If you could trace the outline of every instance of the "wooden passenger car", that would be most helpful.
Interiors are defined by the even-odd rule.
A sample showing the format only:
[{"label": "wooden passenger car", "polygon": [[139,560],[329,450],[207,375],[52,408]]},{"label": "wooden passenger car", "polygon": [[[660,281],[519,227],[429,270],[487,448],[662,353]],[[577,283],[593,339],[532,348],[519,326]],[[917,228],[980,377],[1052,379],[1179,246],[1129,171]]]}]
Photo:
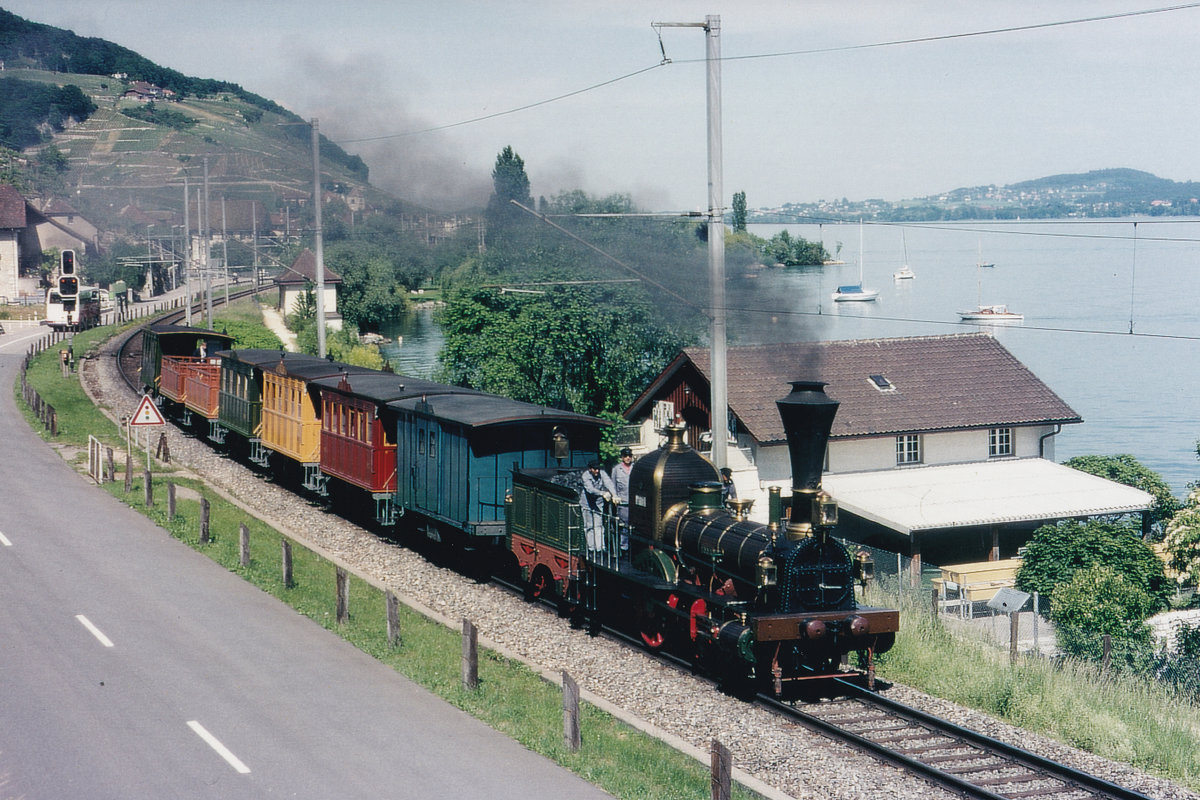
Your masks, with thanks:
[{"label": "wooden passenger car", "polygon": [[219,392],[221,365],[221,358],[215,354],[202,358],[176,358],[167,359],[164,365],[164,375],[167,371],[168,365],[178,365],[181,369],[184,387],[184,395],[181,401],[186,408],[209,420],[217,420],[219,408]]},{"label": "wooden passenger car", "polygon": [[505,535],[505,498],[512,486],[513,469],[543,469],[553,467],[581,470],[598,455],[600,432],[608,424],[602,420],[571,412],[551,409],[483,393],[456,393],[407,398],[388,404],[397,421],[397,507],[416,512],[430,522],[425,531],[431,538],[443,540],[448,536],[465,547],[501,546]]},{"label": "wooden passenger car", "polygon": [[[231,348],[234,338],[227,334],[205,329],[177,325],[157,324],[144,328],[140,377],[144,390],[153,394],[160,392],[170,399],[182,403],[186,393],[184,363],[196,355],[202,342],[208,355]],[[178,365],[168,365],[167,388],[162,388],[164,359],[186,359]]]},{"label": "wooden passenger car", "polygon": [[320,469],[324,473],[371,494],[377,501],[377,517],[386,524],[391,518],[391,508],[396,490],[396,430],[394,416],[387,403],[406,398],[472,391],[411,377],[390,373],[368,372],[318,379],[311,382],[320,394],[321,416]]},{"label": "wooden passenger car", "polygon": [[320,465],[321,427],[319,393],[311,384],[315,379],[354,374],[379,374],[368,369],[312,357],[305,359],[290,359],[263,371],[263,409],[262,442],[268,448],[307,468]]}]

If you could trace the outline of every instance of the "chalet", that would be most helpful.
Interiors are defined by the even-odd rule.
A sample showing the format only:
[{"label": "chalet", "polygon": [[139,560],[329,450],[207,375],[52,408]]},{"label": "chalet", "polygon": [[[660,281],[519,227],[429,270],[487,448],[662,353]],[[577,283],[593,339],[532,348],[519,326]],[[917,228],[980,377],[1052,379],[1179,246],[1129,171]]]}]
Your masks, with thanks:
[{"label": "chalet", "polygon": [[[829,395],[840,402],[827,451],[823,486],[840,503],[840,535],[941,564],[1012,557],[1037,526],[1053,520],[1145,511],[1152,501],[1149,494],[1054,463],[1054,437],[1064,425],[1082,423],[1081,417],[987,332],[889,339],[795,343],[729,348],[727,355],[729,426],[727,451],[739,497],[756,499],[753,517],[765,520],[766,490],[771,486],[791,487],[786,438],[774,401],[788,394],[790,380],[824,380]],[[709,450],[709,351],[685,348],[625,413],[626,418],[642,426],[642,442],[657,442],[655,429],[676,418],[687,424],[689,441]]]},{"label": "chalet", "polygon": [[[276,278],[275,282],[279,289],[278,309],[285,317],[296,312],[305,292],[316,291],[316,258],[313,252],[306,248],[289,267],[285,268]],[[323,270],[324,294],[324,309],[327,327],[337,330],[342,330],[342,318],[337,309],[337,288],[342,282],[341,277],[326,266]]]}]

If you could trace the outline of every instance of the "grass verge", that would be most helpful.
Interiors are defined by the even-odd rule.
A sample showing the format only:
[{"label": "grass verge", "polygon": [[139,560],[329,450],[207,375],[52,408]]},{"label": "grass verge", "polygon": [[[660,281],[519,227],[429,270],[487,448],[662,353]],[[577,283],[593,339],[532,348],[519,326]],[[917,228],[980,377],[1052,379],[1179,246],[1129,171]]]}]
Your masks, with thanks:
[{"label": "grass verge", "polygon": [[932,619],[928,609],[911,606],[902,615],[902,624],[895,648],[878,658],[878,676],[981,711],[1016,725],[1109,759],[1133,765],[1194,789],[1200,789],[1200,709],[1175,693],[1147,681],[1120,674],[1104,674],[1091,664],[1023,656],[1011,664],[1007,652],[967,635],[952,632]]},{"label": "grass verge", "polygon": [[[144,484],[135,458],[135,478],[128,494],[120,481],[103,485],[106,491],[160,525],[173,536],[464,711],[619,798],[687,799],[710,796],[710,772],[704,765],[597,708],[581,703],[582,749],[571,753],[562,739],[562,692],[525,665],[480,648],[478,689],[468,692],[461,686],[461,635],[404,606],[400,607],[401,644],[393,649],[386,637],[386,596],[377,588],[351,574],[348,623],[340,625],[336,622],[335,565],[293,541],[293,584],[285,588],[280,569],[281,534],[224,499],[200,481],[158,473],[155,479],[155,505],[144,506]],[[75,375],[61,377],[57,346],[36,357],[26,378],[58,414],[58,445],[85,446],[90,433],[116,449],[124,445],[120,431],[89,400]],[[72,345],[78,357],[114,332],[110,327],[77,335]],[[210,501],[210,543],[199,543],[200,503],[196,496]],[[174,519],[167,520],[165,480],[189,491],[179,492]],[[249,531],[251,560],[247,567],[240,566],[239,526],[244,523]],[[49,438],[22,403],[18,386],[14,389],[17,402],[34,430]],[[733,796],[745,800],[761,796],[737,785]]]}]

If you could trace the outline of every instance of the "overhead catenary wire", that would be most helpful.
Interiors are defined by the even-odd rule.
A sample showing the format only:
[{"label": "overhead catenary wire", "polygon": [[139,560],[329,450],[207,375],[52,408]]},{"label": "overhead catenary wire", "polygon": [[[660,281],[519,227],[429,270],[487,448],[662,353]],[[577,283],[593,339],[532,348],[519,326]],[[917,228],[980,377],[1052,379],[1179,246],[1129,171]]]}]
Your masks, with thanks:
[{"label": "overhead catenary wire", "polygon": [[[1009,26],[972,31],[859,44],[753,54],[722,56],[719,61],[738,61],[773,58],[793,57],[913,45],[978,37],[1008,34],[1042,29],[1095,23],[1135,17],[1177,12],[1200,8],[1200,1],[1169,6],[1039,23]],[[657,63],[644,67],[570,91],[507,109],[454,122],[401,132],[365,137],[338,139],[337,144],[369,142],[429,134],[500,118],[558,102],[603,88],[667,66],[678,64],[703,63],[704,59],[688,59],[675,61],[667,57],[660,35],[659,41],[662,60]]]}]

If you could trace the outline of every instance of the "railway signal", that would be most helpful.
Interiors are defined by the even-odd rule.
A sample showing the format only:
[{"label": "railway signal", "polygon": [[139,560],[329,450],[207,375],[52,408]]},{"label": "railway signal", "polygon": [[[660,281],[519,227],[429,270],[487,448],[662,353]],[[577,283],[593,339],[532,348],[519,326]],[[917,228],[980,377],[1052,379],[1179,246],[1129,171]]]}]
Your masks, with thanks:
[{"label": "railway signal", "polygon": [[66,310],[73,311],[73,301],[79,294],[79,281],[75,271],[75,252],[68,249],[61,252],[60,261],[60,276],[58,282],[58,292],[64,303],[64,307],[71,302],[71,307]]}]

